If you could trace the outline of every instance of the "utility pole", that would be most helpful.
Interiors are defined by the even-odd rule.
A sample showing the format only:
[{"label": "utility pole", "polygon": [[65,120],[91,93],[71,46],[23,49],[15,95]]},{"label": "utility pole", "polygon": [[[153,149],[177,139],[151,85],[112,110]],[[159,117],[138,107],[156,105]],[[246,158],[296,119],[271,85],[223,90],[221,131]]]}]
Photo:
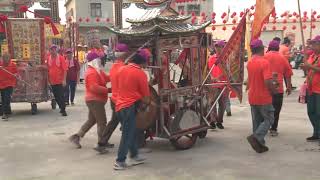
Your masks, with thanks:
[{"label": "utility pole", "polygon": [[122,28],[122,12],[123,0],[114,0],[114,14],[115,20],[114,18],[115,26],[118,28]]}]

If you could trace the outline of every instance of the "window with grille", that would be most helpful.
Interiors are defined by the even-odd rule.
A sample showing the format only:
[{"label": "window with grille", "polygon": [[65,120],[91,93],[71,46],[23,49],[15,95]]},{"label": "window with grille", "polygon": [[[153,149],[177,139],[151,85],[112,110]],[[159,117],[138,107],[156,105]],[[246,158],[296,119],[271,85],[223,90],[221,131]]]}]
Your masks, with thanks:
[{"label": "window with grille", "polygon": [[195,12],[196,17],[197,16],[200,16],[200,4],[188,4],[187,7],[188,14],[192,14],[190,13]]},{"label": "window with grille", "polygon": [[91,17],[102,17],[101,3],[90,3],[91,15]]}]

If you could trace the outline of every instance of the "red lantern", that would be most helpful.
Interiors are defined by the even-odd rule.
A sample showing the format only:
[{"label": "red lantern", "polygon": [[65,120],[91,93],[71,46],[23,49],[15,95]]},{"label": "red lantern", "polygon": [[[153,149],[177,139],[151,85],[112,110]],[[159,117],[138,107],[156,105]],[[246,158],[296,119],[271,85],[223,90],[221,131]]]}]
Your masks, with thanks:
[{"label": "red lantern", "polygon": [[276,26],[273,26],[272,29],[275,30],[277,29]]},{"label": "red lantern", "polygon": [[192,12],[192,16],[195,16],[196,15],[195,12]]},{"label": "red lantern", "polygon": [[266,31],[267,29],[267,27],[265,25],[263,28],[263,31]]},{"label": "red lantern", "polygon": [[216,13],[214,12],[213,13],[212,11],[211,16],[213,19],[216,15]]},{"label": "red lantern", "polygon": [[295,12],[293,12],[293,16],[297,16],[297,13]]},{"label": "red lantern", "polygon": [[236,28],[234,25],[232,28],[233,31],[237,29]]},{"label": "red lantern", "polygon": [[96,22],[100,22],[100,18],[96,18]]},{"label": "red lantern", "polygon": [[186,13],[183,11],[181,11],[180,14],[183,15]]},{"label": "red lantern", "polygon": [[205,12],[203,12],[202,11],[201,16],[206,16]]},{"label": "red lantern", "polygon": [[303,18],[303,20],[301,21],[306,22],[307,20],[307,18]]},{"label": "red lantern", "polygon": [[238,14],[235,12],[233,12],[231,16],[231,18],[233,18]]},{"label": "red lantern", "polygon": [[307,16],[307,11],[305,11],[303,12],[304,16]]},{"label": "red lantern", "polygon": [[72,17],[69,17],[68,20],[68,22],[72,22]]},{"label": "red lantern", "polygon": [[235,19],[233,19],[232,23],[235,24],[237,23],[237,20]]},{"label": "red lantern", "polygon": [[213,25],[211,29],[213,30],[211,31],[213,31],[217,30],[216,29],[215,25],[214,27]]},{"label": "red lantern", "polygon": [[304,24],[302,28],[305,29],[308,27],[305,25]]},{"label": "red lantern", "polygon": [[297,27],[294,25],[292,26],[292,30],[296,30]]},{"label": "red lantern", "polygon": [[223,20],[223,24],[226,24],[227,22],[227,20]]},{"label": "red lantern", "polygon": [[227,27],[225,26],[221,29],[224,31],[228,30],[227,29]]},{"label": "red lantern", "polygon": [[194,17],[191,21],[192,24],[195,24],[196,19]]},{"label": "red lantern", "polygon": [[285,20],[284,18],[283,23],[286,24],[287,22],[286,18]]},{"label": "red lantern", "polygon": [[83,20],[80,16],[79,21],[80,22],[84,21]]},{"label": "red lantern", "polygon": [[87,17],[86,20],[87,23],[90,22],[90,18]]},{"label": "red lantern", "polygon": [[311,19],[312,22],[315,22],[316,20],[315,16],[314,18],[313,16]]},{"label": "red lantern", "polygon": [[297,22],[297,19],[293,19],[292,22],[295,23]]},{"label": "red lantern", "polygon": [[240,17],[243,17],[244,16],[244,12],[241,12],[240,15]]},{"label": "red lantern", "polygon": [[285,30],[287,29],[287,26],[283,26],[282,29]]},{"label": "red lantern", "polygon": [[211,21],[213,25],[214,24],[217,22],[214,20]]},{"label": "red lantern", "polygon": [[318,15],[317,18],[320,19],[320,15]]},{"label": "red lantern", "polygon": [[255,8],[254,4],[253,7],[252,5],[250,9],[252,10],[256,9]]},{"label": "red lantern", "polygon": [[317,26],[313,24],[311,27],[313,29],[317,28],[315,27]]},{"label": "red lantern", "polygon": [[317,11],[313,11],[313,15],[316,15],[317,13]]},{"label": "red lantern", "polygon": [[110,18],[107,18],[106,21],[108,23],[111,21]]}]

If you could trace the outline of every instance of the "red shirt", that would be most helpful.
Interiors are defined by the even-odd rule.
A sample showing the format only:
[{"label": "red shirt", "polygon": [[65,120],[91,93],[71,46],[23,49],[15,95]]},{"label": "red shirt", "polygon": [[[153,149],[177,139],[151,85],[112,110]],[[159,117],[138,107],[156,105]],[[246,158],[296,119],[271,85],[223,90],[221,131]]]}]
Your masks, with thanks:
[{"label": "red shirt", "polygon": [[85,75],[85,86],[86,88],[85,93],[86,91],[85,100],[86,102],[91,101],[107,102],[108,98],[108,93],[109,91],[107,87],[106,88],[107,82],[110,82],[110,78],[102,71],[101,70],[99,74],[93,67],[90,66],[89,65]]},{"label": "red shirt", "polygon": [[[12,74],[15,74],[16,76],[17,72],[17,68],[15,64],[10,61],[8,66],[6,67],[4,67],[2,62],[0,62],[0,67],[1,65],[0,72],[0,89],[4,89],[8,87],[15,87],[16,85],[16,78]],[[12,73],[11,75],[7,72],[9,72]],[[4,68],[5,70],[2,69]]]},{"label": "red shirt", "polygon": [[[217,65],[216,65],[211,72],[211,74],[212,78],[217,79],[219,81],[226,81],[227,79],[223,74],[223,72],[219,66]],[[209,58],[208,62],[208,66],[209,70],[211,69],[216,62],[217,60],[217,55],[215,55],[217,54],[213,55]],[[222,85],[221,87],[223,87]]]},{"label": "red shirt", "polygon": [[80,66],[78,60],[75,59],[73,60],[74,64],[71,68],[70,65],[70,61],[66,60],[66,61],[68,65],[67,76],[67,80],[70,81],[77,81],[78,79],[78,74],[80,70]]},{"label": "red shirt", "polygon": [[[316,72],[312,70],[309,70],[308,73],[307,81],[308,85],[308,89],[311,93],[315,93],[320,94],[320,72]],[[309,57],[308,62],[309,63],[313,65],[315,65],[320,68],[320,56],[317,56],[314,54]],[[317,60],[318,62],[315,61]]]},{"label": "red shirt", "polygon": [[273,73],[277,73],[278,75],[279,88],[278,91],[280,93],[284,93],[283,81],[284,77],[289,78],[293,75],[293,73],[288,61],[278,52],[274,51],[269,51],[265,56],[265,58],[269,61],[272,74]]},{"label": "red shirt", "polygon": [[280,45],[279,53],[283,55],[286,59],[288,61],[290,57],[290,51],[289,47],[288,47],[284,45]]},{"label": "red shirt", "polygon": [[51,60],[51,63],[49,63],[49,61],[51,57],[51,55],[49,55],[47,59],[47,63],[49,76],[49,81],[51,85],[53,85],[62,84],[64,80],[64,76],[67,70],[68,70],[68,65],[67,67],[66,61],[64,57],[58,54],[56,58]]},{"label": "red shirt", "polygon": [[121,60],[117,60],[112,66],[109,73],[110,78],[112,87],[112,96],[111,98],[112,102],[116,104],[116,100],[118,95],[118,79],[117,81],[119,74],[119,72],[120,68],[124,66],[125,65],[123,61]]},{"label": "red shirt", "polygon": [[268,60],[261,56],[253,56],[248,62],[247,66],[248,74],[248,81],[249,89],[248,96],[250,105],[265,105],[272,104],[272,97],[266,85],[265,84],[265,80],[267,80],[272,79],[272,75],[269,62]]},{"label": "red shirt", "polygon": [[132,63],[128,64],[130,65],[124,66],[119,70],[118,82],[118,95],[116,105],[116,112],[120,111],[122,109],[129,107],[135,103],[136,101],[140,100],[144,97],[150,96],[150,92],[148,84],[147,76],[144,72],[138,65]]}]

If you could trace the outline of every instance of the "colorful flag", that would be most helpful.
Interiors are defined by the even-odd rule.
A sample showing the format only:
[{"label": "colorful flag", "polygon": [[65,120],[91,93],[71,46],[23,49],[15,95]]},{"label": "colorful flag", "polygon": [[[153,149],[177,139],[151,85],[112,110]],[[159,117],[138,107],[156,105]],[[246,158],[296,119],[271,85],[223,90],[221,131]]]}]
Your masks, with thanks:
[{"label": "colorful flag", "polygon": [[242,90],[242,86],[244,78],[244,67],[245,45],[246,23],[246,16],[244,16],[240,22],[237,28],[232,35],[222,52],[217,62],[218,66],[222,69],[224,75],[228,76],[227,80],[230,85],[231,90],[236,93],[236,94],[241,103],[242,101],[242,97],[243,93]]},{"label": "colorful flag", "polygon": [[258,39],[260,36],[263,26],[269,18],[270,14],[271,14],[274,12],[275,12],[274,0],[256,0],[256,7],[253,24],[252,27],[252,34],[251,39]]}]

